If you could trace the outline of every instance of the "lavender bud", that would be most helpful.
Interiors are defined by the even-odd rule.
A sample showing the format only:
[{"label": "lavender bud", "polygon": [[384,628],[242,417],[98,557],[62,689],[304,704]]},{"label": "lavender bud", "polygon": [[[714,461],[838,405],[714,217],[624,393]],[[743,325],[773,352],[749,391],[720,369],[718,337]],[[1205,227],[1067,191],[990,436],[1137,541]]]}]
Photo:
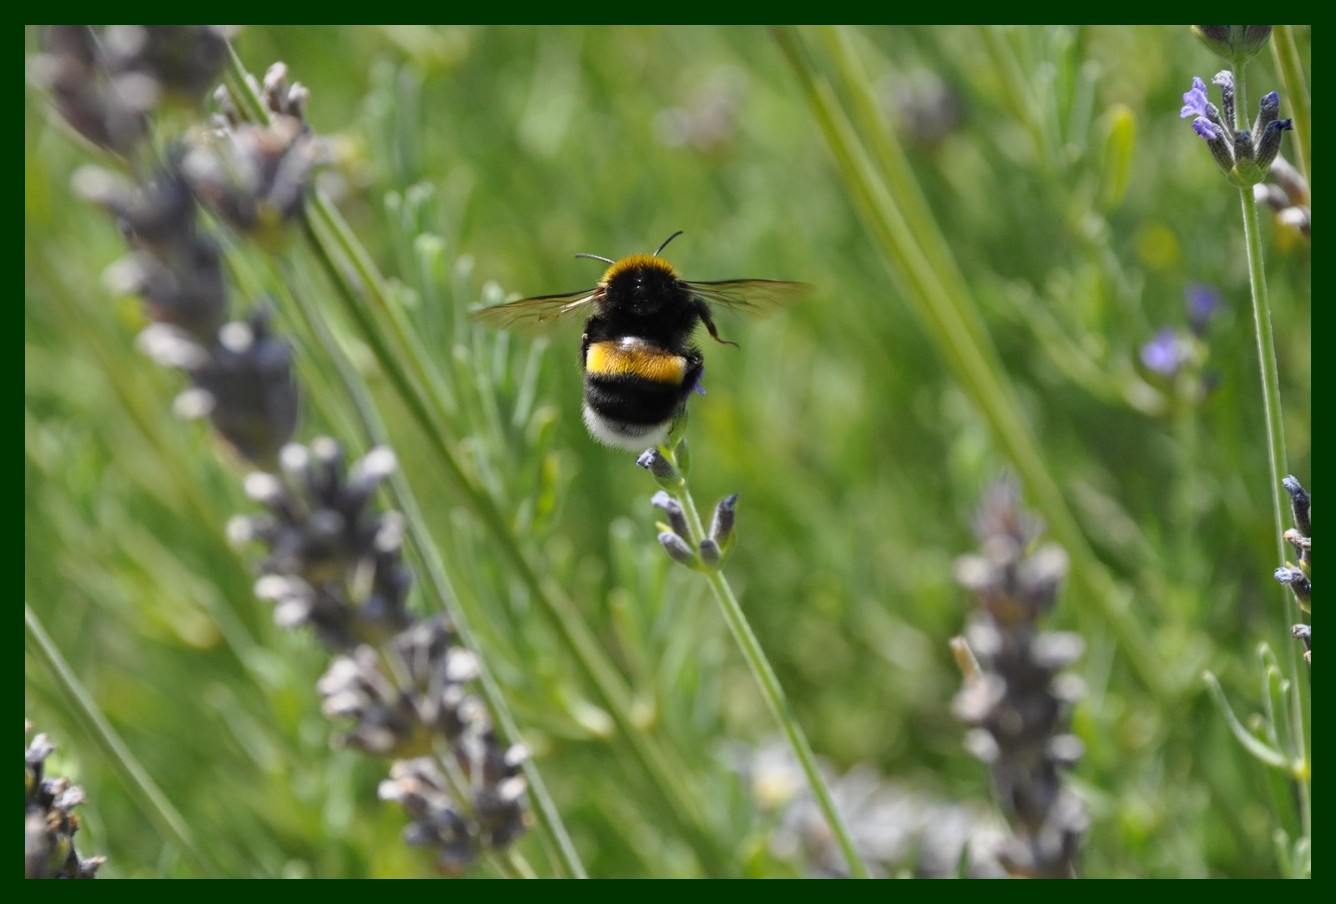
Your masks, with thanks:
[{"label": "lavender bud", "polygon": [[1238,125],[1233,76],[1231,70],[1221,70],[1214,75],[1211,83],[1221,88],[1221,112],[1222,122],[1232,132],[1238,130]]},{"label": "lavender bud", "polygon": [[653,506],[665,512],[673,531],[681,537],[686,538],[692,537],[692,533],[686,519],[682,505],[666,492],[661,490],[655,493],[651,500]]},{"label": "lavender bud", "polygon": [[1311,626],[1303,624],[1297,624],[1292,627],[1292,636],[1301,641],[1305,647],[1304,660],[1311,664]]},{"label": "lavender bud", "polygon": [[725,554],[731,547],[734,540],[734,530],[736,519],[736,506],[739,498],[737,494],[733,494],[722,499],[716,506],[709,532],[709,536],[720,548]]},{"label": "lavender bud", "polygon": [[1277,581],[1290,587],[1300,605],[1305,611],[1309,611],[1311,606],[1311,583],[1308,577],[1302,569],[1289,566],[1283,566],[1275,570],[1275,577]]},{"label": "lavender bud", "polygon": [[650,472],[663,487],[675,487],[681,485],[682,475],[667,458],[663,456],[657,447],[645,451],[637,459],[637,464]]},{"label": "lavender bud", "polygon": [[658,534],[658,541],[670,557],[682,564],[694,567],[698,564],[697,556],[688,543],[679,535],[670,531],[663,531]]},{"label": "lavender bud", "polygon": [[1292,476],[1286,476],[1282,483],[1284,488],[1291,497],[1292,510],[1294,522],[1297,529],[1306,536],[1311,536],[1312,531],[1310,518],[1311,508],[1311,498],[1296,478]]}]

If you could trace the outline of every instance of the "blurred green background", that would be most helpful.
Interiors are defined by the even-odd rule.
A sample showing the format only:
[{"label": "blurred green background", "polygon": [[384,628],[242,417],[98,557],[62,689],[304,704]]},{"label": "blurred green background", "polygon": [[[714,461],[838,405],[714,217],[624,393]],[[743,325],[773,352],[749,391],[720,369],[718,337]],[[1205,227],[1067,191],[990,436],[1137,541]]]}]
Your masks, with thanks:
[{"label": "blurred green background", "polygon": [[[976,546],[969,524],[983,489],[1013,465],[906,299],[772,33],[759,27],[245,27],[233,44],[253,73],[280,59],[311,92],[308,119],[331,149],[321,182],[391,281],[455,400],[453,441],[550,578],[576,603],[644,707],[646,724],[679,753],[735,875],[804,875],[811,865],[769,843],[779,815],[753,799],[736,763],[772,740],[774,728],[699,576],[673,569],[656,545],[651,480],[627,454],[594,445],[579,419],[578,326],[537,339],[481,331],[464,320],[471,304],[592,286],[601,265],[572,255],[647,252],[682,228],[666,255],[687,279],[776,278],[812,283],[807,299],[761,322],[717,318],[740,350],[707,343],[706,396],[691,401],[692,486],[702,504],[738,492],[740,542],[726,571],[815,748],[840,773],[858,766],[940,804],[989,802],[987,770],[965,752],[950,702],[961,683],[946,642],[963,627],[972,603],[952,579],[952,559]],[[1280,849],[1299,832],[1288,786],[1241,750],[1198,676],[1213,670],[1242,718],[1261,709],[1257,644],[1289,654],[1258,373],[1238,198],[1178,110],[1192,79],[1222,67],[1183,27],[859,28],[848,35],[870,97],[907,149],[918,185],[963,274],[1048,470],[1098,560],[1124,592],[1166,687],[1148,691],[1090,599],[1064,591],[1051,624],[1083,634],[1086,695],[1073,717],[1087,755],[1071,778],[1092,808],[1083,866],[1088,876],[1278,876],[1290,872]],[[430,873],[397,839],[403,816],[374,797],[385,766],[336,750],[313,688],[329,657],[309,636],[282,632],[251,592],[253,555],[226,545],[226,519],[249,509],[232,460],[204,428],[170,413],[182,381],[135,350],[140,305],[109,290],[102,273],[126,251],[112,222],[71,193],[70,173],[100,154],[54,123],[44,96],[25,91],[25,597],[96,702],[229,876],[381,876]],[[366,374],[449,575],[589,871],[600,877],[707,873],[662,814],[548,627],[535,613],[352,328],[333,312],[329,322]],[[193,875],[94,746],[49,673],[25,657],[25,715],[61,745],[55,761],[89,792],[81,850],[108,854],[107,876]],[[1262,212],[1289,456],[1285,469],[1311,490],[1310,243]],[[233,244],[234,308],[275,295],[280,329],[293,332],[308,402],[300,438],[331,432],[356,454],[366,451],[316,350],[293,325],[284,292],[327,293],[299,246],[282,266]],[[1177,331],[1193,353],[1172,376],[1147,370],[1139,352],[1164,327]],[[1219,293],[1220,307],[1199,337],[1190,333],[1184,297],[1199,284]],[[1269,50],[1249,65],[1251,99],[1281,86]],[[535,835],[518,847],[544,873],[544,845]],[[1307,74],[1310,31],[1296,29]]]}]

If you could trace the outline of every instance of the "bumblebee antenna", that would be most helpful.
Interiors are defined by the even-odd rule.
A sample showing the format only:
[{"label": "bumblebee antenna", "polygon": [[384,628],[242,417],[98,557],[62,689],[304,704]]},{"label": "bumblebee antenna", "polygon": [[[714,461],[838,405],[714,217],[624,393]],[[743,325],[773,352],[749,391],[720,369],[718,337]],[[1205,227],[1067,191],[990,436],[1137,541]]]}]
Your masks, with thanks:
[{"label": "bumblebee antenna", "polygon": [[654,254],[656,258],[672,240],[683,234],[684,230],[678,230],[668,237],[659,247]]},{"label": "bumblebee antenna", "polygon": [[578,259],[583,258],[593,259],[604,262],[610,265],[616,263],[611,259],[600,255],[589,253],[577,253],[574,257]]}]

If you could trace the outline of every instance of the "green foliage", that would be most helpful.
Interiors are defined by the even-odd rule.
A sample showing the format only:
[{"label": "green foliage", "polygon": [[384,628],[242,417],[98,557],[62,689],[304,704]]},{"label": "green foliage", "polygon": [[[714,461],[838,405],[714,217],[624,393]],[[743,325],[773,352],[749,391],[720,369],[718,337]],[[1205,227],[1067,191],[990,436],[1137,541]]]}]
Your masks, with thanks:
[{"label": "green foliage", "polygon": [[[865,767],[943,805],[988,800],[987,770],[965,752],[950,702],[961,681],[946,641],[961,630],[971,603],[952,578],[952,559],[974,547],[969,520],[985,485],[1012,469],[1074,561],[1052,625],[1083,635],[1085,695],[1072,722],[1087,751],[1073,778],[1092,811],[1082,870],[1089,877],[1273,876],[1303,873],[1307,838],[1287,784],[1233,739],[1273,706],[1258,686],[1256,649],[1293,650],[1277,549],[1239,203],[1177,111],[1193,77],[1217,66],[1186,28],[870,28],[837,35],[734,27],[276,28],[245,28],[233,44],[254,73],[280,58],[311,92],[309,120],[332,150],[321,184],[387,282],[346,304],[321,261],[301,242],[280,260],[228,239],[233,305],[275,297],[276,328],[293,338],[306,402],[301,438],[330,433],[359,455],[372,444],[348,381],[382,421],[412,501],[419,612],[456,604],[590,876],[794,875],[808,866],[770,845],[779,818],[737,766],[773,739],[774,723],[699,576],[672,565],[655,542],[654,482],[628,454],[595,446],[580,423],[576,325],[541,338],[484,331],[467,320],[471,305],[592,285],[600,270],[575,252],[621,257],[685,230],[666,253],[687,279],[770,278],[811,282],[811,296],[767,320],[719,326],[741,349],[707,344],[706,396],[691,400],[692,482],[701,501],[739,494],[736,542],[723,568],[814,749],[840,773]],[[135,350],[139,303],[108,290],[102,272],[126,251],[111,222],[69,190],[71,173],[99,153],[56,124],[41,91],[25,92],[25,598],[87,692],[226,876],[400,876],[429,870],[398,838],[403,814],[375,798],[385,765],[334,749],[314,688],[329,659],[310,636],[281,631],[253,592],[250,553],[227,546],[227,518],[252,507],[239,488],[244,469],[201,425],[171,415],[180,381]],[[107,856],[104,876],[200,875],[102,755],[48,667],[25,657],[25,715],[54,737],[87,793],[81,847]],[[1290,459],[1282,465],[1311,491],[1310,248],[1306,236],[1268,219],[1262,227]],[[909,174],[886,198],[858,188],[811,99],[825,89],[850,112],[879,173],[888,159],[869,126],[893,125]],[[1223,300],[1184,367],[1169,377],[1145,368],[1139,352],[1165,326],[1189,335],[1184,292],[1209,284]],[[912,264],[966,300],[964,331],[981,340],[975,361],[942,343]],[[924,260],[898,262],[896,239],[869,224],[902,210]],[[542,826],[515,848],[541,876],[562,872]],[[990,408],[970,368],[993,365],[1009,409]],[[1249,64],[1254,95],[1282,87],[1266,52]],[[1033,444],[1035,475],[1019,460],[1013,434]],[[1307,29],[1297,31],[1304,74],[1310,71]],[[431,588],[435,560],[451,592]]]}]

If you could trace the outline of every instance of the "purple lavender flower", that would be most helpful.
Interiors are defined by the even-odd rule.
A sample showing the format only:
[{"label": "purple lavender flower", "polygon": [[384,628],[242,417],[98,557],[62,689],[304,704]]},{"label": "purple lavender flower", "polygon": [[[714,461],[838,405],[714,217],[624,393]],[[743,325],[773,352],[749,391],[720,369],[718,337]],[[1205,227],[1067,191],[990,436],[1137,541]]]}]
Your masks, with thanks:
[{"label": "purple lavender flower", "polygon": [[1219,115],[1206,96],[1206,84],[1198,77],[1194,77],[1192,90],[1183,94],[1184,105],[1180,113],[1181,118],[1195,117],[1193,127],[1202,138],[1208,141],[1222,137],[1223,133],[1219,123]]},{"label": "purple lavender flower", "polygon": [[1219,292],[1213,287],[1202,283],[1192,283],[1185,291],[1185,302],[1189,324],[1195,334],[1203,335],[1208,324],[1220,307],[1221,299]]},{"label": "purple lavender flower", "polygon": [[1208,100],[1205,81],[1198,77],[1193,78],[1192,88],[1183,95],[1184,104],[1180,112],[1180,118],[1194,117],[1192,125],[1197,134],[1206,141],[1216,163],[1229,181],[1239,187],[1251,187],[1262,182],[1279,151],[1284,132],[1292,128],[1291,120],[1279,118],[1279,95],[1270,91],[1261,100],[1257,119],[1251,130],[1246,122],[1240,122],[1240,112],[1236,108],[1233,72],[1223,69],[1213,77],[1212,83],[1221,89],[1221,104],[1218,108]]},{"label": "purple lavender flower", "polygon": [[1186,361],[1183,347],[1175,330],[1166,326],[1158,331],[1152,340],[1143,345],[1140,352],[1141,361],[1147,369],[1166,376],[1173,376]]}]

